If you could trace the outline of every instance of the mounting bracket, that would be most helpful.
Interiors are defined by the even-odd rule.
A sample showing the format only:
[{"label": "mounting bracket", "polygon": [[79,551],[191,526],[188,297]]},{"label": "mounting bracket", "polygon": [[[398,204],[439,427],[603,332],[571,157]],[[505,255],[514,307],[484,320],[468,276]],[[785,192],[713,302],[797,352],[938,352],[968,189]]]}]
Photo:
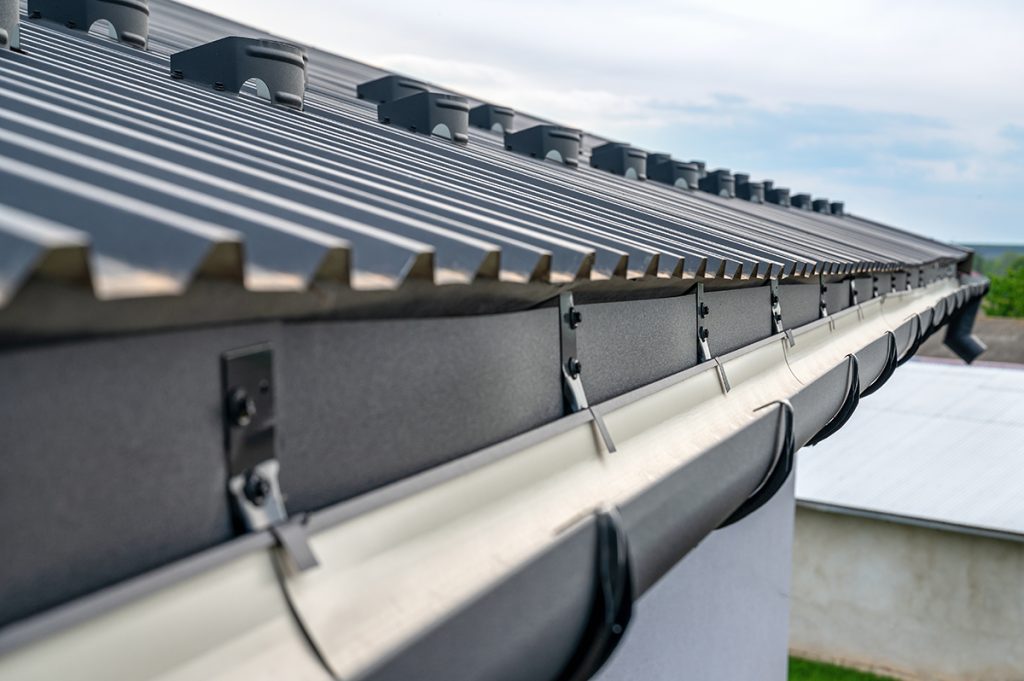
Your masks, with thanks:
[{"label": "mounting bracket", "polygon": [[887,331],[887,352],[883,370],[875,380],[861,392],[861,398],[865,397],[875,392],[879,389],[887,382],[894,372],[898,365],[898,350],[895,335],[892,331]]},{"label": "mounting bracket", "polygon": [[698,353],[698,359],[699,363],[710,361],[715,362],[719,381],[723,391],[727,393],[732,389],[723,365],[719,359],[713,356],[709,344],[710,333],[705,324],[705,319],[709,316],[711,311],[705,300],[705,291],[703,283],[697,283],[695,294]]},{"label": "mounting bracket", "polygon": [[779,280],[774,278],[770,280],[770,296],[773,333],[785,333],[790,348],[795,346],[795,340],[792,331],[784,327],[781,306],[779,288]]},{"label": "mounting bracket", "polygon": [[860,389],[859,364],[855,354],[849,354],[847,357],[849,361],[848,370],[847,390],[843,402],[835,415],[808,441],[807,445],[812,446],[831,436],[841,428],[851,417],[859,403]]},{"label": "mounting bracket", "polygon": [[574,413],[585,410],[589,412],[609,453],[617,451],[614,442],[600,413],[591,408],[584,389],[581,376],[583,367],[579,358],[577,340],[577,329],[582,322],[582,313],[575,305],[572,292],[564,291],[559,296],[560,362],[565,413]]}]

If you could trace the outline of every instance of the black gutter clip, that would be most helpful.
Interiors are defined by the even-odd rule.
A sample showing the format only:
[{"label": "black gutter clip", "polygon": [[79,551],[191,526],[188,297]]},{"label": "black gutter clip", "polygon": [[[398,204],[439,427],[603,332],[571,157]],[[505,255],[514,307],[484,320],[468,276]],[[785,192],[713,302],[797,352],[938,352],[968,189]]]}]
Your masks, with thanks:
[{"label": "black gutter clip", "polygon": [[781,400],[758,408],[763,409],[778,404],[780,408],[780,422],[774,460],[767,473],[760,483],[741,505],[724,521],[719,525],[719,529],[729,526],[745,518],[766,504],[785,483],[793,469],[796,450],[794,428],[794,410],[789,400]]},{"label": "black gutter clip", "polygon": [[610,657],[621,640],[631,619],[635,594],[627,537],[618,511],[613,508],[597,512],[595,517],[596,531],[596,570],[595,589],[589,618],[582,638],[568,664],[558,676],[558,681],[586,681],[596,674]]},{"label": "black gutter clip", "polygon": [[824,281],[824,275],[819,273],[819,318],[825,318],[829,315],[827,303],[827,286]]},{"label": "black gutter clip", "polygon": [[28,0],[27,6],[29,18],[55,22],[74,30],[80,30],[88,32],[97,21],[105,20],[111,25],[111,38],[140,49],[146,49],[148,38],[149,11],[148,0]]},{"label": "black gutter clip", "polygon": [[305,539],[303,518],[288,519],[278,475],[280,466],[275,454],[275,388],[273,378],[273,350],[269,344],[261,344],[224,352],[221,357],[221,381],[224,398],[223,411],[224,434],[228,471],[228,490],[236,520],[244,532],[270,530],[291,560],[293,568],[300,571],[315,566],[317,562]]},{"label": "black gutter clip", "polygon": [[843,402],[835,415],[808,441],[807,445],[812,447],[832,435],[844,426],[853,414],[859,403],[860,391],[859,364],[855,353],[847,356],[849,360],[847,390]]},{"label": "black gutter clip", "polygon": [[902,357],[898,359],[897,366],[901,366],[911,359],[917,352],[925,339],[925,335],[923,329],[923,324],[919,315],[915,313],[912,317],[914,324],[914,336],[910,345]]},{"label": "black gutter clip", "polygon": [[504,143],[507,150],[541,159],[555,161],[574,168],[578,166],[582,133],[578,130],[551,125],[536,125],[519,131],[505,133]]},{"label": "black gutter clip", "polygon": [[886,358],[881,372],[875,380],[861,392],[861,398],[865,397],[872,394],[882,387],[891,377],[895,371],[898,365],[898,350],[895,335],[892,331],[886,331],[888,341]]},{"label": "black gutter clip", "polygon": [[19,0],[0,0],[0,49],[7,49],[16,50],[20,49],[20,23]]},{"label": "black gutter clip", "polygon": [[257,96],[273,104],[302,110],[307,79],[306,70],[307,60],[304,50],[297,46],[277,41],[242,37],[227,37],[173,54],[169,59],[172,78],[205,85],[219,91],[238,92],[248,80],[256,80]]}]

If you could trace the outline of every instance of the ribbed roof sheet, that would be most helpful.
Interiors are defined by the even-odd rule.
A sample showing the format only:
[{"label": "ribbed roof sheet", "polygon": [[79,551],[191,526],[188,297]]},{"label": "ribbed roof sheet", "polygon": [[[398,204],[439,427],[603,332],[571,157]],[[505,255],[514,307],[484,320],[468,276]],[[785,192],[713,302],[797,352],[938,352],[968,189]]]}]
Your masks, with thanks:
[{"label": "ribbed roof sheet", "polygon": [[[837,217],[679,190],[653,181],[639,182],[588,167],[589,149],[606,140],[587,134],[579,169],[512,154],[495,133],[471,128],[469,145],[462,146],[378,123],[374,104],[356,98],[356,84],[384,75],[381,70],[311,48],[304,111],[269,106],[251,95],[216,92],[170,78],[169,55],[227,35],[259,36],[259,32],[166,0],[151,1],[149,50],[144,52],[92,34],[22,17],[22,53],[0,50],[0,305],[7,303],[34,273],[89,285],[103,299],[183,293],[198,276],[235,281],[252,291],[303,291],[325,280],[361,290],[395,289],[410,280],[457,285],[489,280],[513,284],[662,277],[737,280],[879,271],[964,259],[966,251],[850,216]],[[517,113],[517,129],[540,121]]]},{"label": "ribbed roof sheet", "polygon": [[900,368],[882,391],[863,400],[848,424],[839,433],[816,447],[802,450],[798,455],[796,495],[800,501],[989,530],[1024,534],[1024,367],[965,366],[917,359]]}]

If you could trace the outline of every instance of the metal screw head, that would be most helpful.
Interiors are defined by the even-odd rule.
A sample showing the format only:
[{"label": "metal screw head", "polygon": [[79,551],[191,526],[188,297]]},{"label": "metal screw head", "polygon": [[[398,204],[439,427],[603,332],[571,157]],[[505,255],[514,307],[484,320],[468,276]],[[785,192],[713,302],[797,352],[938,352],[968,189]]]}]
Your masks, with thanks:
[{"label": "metal screw head", "polygon": [[566,314],[566,319],[568,324],[571,329],[575,329],[581,324],[582,318],[581,312],[576,307],[571,307]]},{"label": "metal screw head", "polygon": [[230,392],[228,399],[228,412],[233,423],[238,426],[244,427],[249,425],[255,416],[257,411],[255,402],[248,394],[244,388],[237,388]]},{"label": "metal screw head", "polygon": [[700,313],[702,317],[708,317],[710,314],[710,307],[705,303],[701,303]]},{"label": "metal screw head", "polygon": [[264,477],[256,473],[250,472],[246,478],[243,490],[245,497],[253,504],[257,506],[262,506],[271,492],[271,485]]},{"label": "metal screw head", "polygon": [[575,378],[577,376],[581,373],[582,367],[580,360],[574,357],[570,357],[566,364],[567,369],[570,375]]},{"label": "metal screw head", "polygon": [[709,332],[707,328],[702,328],[700,332],[700,338],[703,340],[707,340],[709,337]]}]

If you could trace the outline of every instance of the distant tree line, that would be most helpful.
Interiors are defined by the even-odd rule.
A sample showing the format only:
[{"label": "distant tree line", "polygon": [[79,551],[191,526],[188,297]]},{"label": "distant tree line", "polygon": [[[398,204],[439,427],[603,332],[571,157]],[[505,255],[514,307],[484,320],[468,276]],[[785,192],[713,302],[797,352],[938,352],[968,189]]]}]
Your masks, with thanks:
[{"label": "distant tree line", "polygon": [[991,279],[991,289],[984,302],[984,310],[987,315],[996,316],[1024,318],[1024,252],[1007,251],[996,257],[986,258],[976,255],[974,261],[975,269]]}]

